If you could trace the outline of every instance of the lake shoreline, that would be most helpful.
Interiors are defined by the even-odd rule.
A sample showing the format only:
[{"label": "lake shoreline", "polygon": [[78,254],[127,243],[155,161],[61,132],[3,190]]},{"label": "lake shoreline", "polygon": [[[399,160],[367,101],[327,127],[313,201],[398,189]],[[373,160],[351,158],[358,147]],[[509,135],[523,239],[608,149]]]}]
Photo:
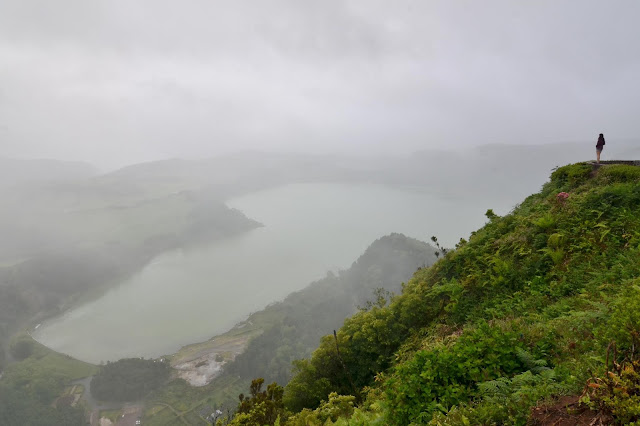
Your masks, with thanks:
[{"label": "lake shoreline", "polygon": [[[322,277],[329,271],[345,269],[376,239],[383,235],[398,232],[425,241],[434,233],[428,229],[438,223],[438,239],[445,243],[466,237],[464,228],[473,229],[484,222],[484,209],[473,202],[453,201],[413,188],[371,184],[312,184],[289,184],[228,201],[228,206],[261,221],[266,225],[224,240],[198,246],[193,250],[166,253],[151,262],[131,279],[114,289],[94,303],[77,309],[45,331],[59,334],[54,343],[38,334],[37,338],[54,349],[91,362],[139,356],[155,358],[170,353],[176,353],[193,342],[203,342],[225,333],[250,312],[255,312]],[[97,328],[101,331],[97,347],[79,348],[83,338],[89,339]]]},{"label": "lake shoreline", "polygon": [[80,361],[98,365],[93,362],[77,358],[72,355],[57,351],[39,340],[33,332],[41,327],[45,327],[47,323],[63,317],[71,311],[99,299],[109,292],[116,289],[128,280],[133,278],[151,264],[155,259],[173,251],[195,249],[201,246],[225,240],[250,231],[265,225],[252,219],[247,218],[253,226],[222,236],[216,236],[211,241],[199,240],[173,245],[169,245],[143,254],[140,261],[135,264],[135,268],[130,269],[120,274],[115,274],[109,280],[89,289],[82,293],[71,295],[62,308],[54,312],[40,312],[10,330],[10,339],[23,331],[27,332],[34,340],[55,352],[70,356]]}]

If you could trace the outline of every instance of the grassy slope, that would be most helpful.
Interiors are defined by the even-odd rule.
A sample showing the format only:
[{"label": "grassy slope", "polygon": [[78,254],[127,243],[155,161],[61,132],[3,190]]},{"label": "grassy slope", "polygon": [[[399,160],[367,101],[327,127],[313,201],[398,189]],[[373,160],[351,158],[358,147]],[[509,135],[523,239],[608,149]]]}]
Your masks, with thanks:
[{"label": "grassy slope", "polygon": [[[28,334],[21,334],[13,337],[11,344],[14,345],[21,341],[26,342],[31,347],[29,356],[20,362],[10,364],[4,372],[3,382],[7,384],[16,384],[24,380],[25,386],[33,386],[29,382],[35,382],[53,377],[64,385],[70,381],[93,375],[98,371],[98,367],[88,363],[74,359],[67,355],[61,354],[50,349],[34,340]],[[65,386],[61,386],[57,390],[62,391]]]},{"label": "grassy slope", "polygon": [[[53,351],[35,341],[28,334],[19,334],[12,339],[12,345],[22,345],[23,349],[28,348],[23,354],[28,356],[20,362],[11,363],[4,371],[0,383],[0,424],[30,424],[34,425],[57,424],[84,424],[84,413],[82,408],[78,407],[73,408],[63,403],[55,408],[58,397],[67,395],[71,389],[67,387],[71,381],[96,374],[98,368],[92,365]],[[80,386],[76,391],[82,391]]]},{"label": "grassy slope", "polygon": [[[327,337],[308,362],[299,366],[297,375],[288,386],[284,399],[290,409],[315,408],[332,391],[353,395],[352,381],[357,388],[372,387],[356,396],[365,403],[355,415],[388,424],[428,423],[441,424],[525,424],[531,406],[561,394],[579,394],[592,373],[603,374],[607,343],[615,339],[622,352],[631,347],[630,333],[640,331],[640,233],[640,168],[629,166],[603,166],[594,177],[591,165],[577,164],[558,169],[540,193],[531,196],[506,217],[490,217],[490,222],[431,268],[419,270],[400,295],[384,308],[376,308],[348,319],[338,334],[342,357],[349,369],[350,381],[335,354],[335,343]],[[307,411],[290,420],[289,424],[314,424]],[[557,200],[556,195],[563,190],[570,194],[565,203]],[[359,424],[342,419],[341,424]],[[318,411],[311,417],[324,418]]]}]

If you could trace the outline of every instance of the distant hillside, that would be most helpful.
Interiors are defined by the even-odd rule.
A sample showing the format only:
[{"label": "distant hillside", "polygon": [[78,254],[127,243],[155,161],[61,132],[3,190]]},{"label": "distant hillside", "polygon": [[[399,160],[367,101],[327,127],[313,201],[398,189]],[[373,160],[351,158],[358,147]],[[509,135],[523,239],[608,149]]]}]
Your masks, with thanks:
[{"label": "distant hillside", "polygon": [[327,156],[300,154],[282,154],[262,152],[246,152],[236,154],[198,160],[172,159],[132,165],[101,176],[96,180],[103,186],[120,186],[124,183],[135,182],[135,186],[148,192],[162,188],[176,191],[185,190],[199,190],[204,189],[222,199],[274,186],[292,183],[317,181],[348,181],[361,178],[357,161],[336,156]]},{"label": "distant hillside", "polygon": [[[580,142],[561,142],[537,145],[517,145],[495,144],[472,147],[463,151],[433,150],[420,151],[404,156],[372,156],[365,152],[360,155],[319,155],[292,153],[246,152],[196,160],[170,159],[130,165],[92,179],[89,188],[85,184],[76,186],[77,192],[89,189],[104,196],[111,194],[134,199],[143,194],[160,195],[187,190],[205,190],[223,199],[278,185],[302,182],[361,182],[426,187],[437,193],[460,197],[481,197],[487,199],[511,200],[521,198],[537,190],[553,168],[566,164],[595,158],[595,142]],[[610,140],[603,154],[603,159],[640,157],[639,140]]]},{"label": "distant hillside", "polygon": [[70,181],[88,178],[98,173],[95,168],[89,164],[80,162],[64,161],[44,159],[33,160],[15,159],[0,157],[0,188],[27,184],[61,182]]},{"label": "distant hillside", "polygon": [[433,266],[419,270],[404,288],[402,293],[385,306],[378,305],[352,316],[337,333],[337,341],[328,334],[309,359],[296,364],[296,374],[286,387],[282,401],[276,388],[270,387],[274,403],[260,405],[262,394],[253,392],[232,424],[247,424],[278,412],[284,425],[322,425],[330,419],[341,425],[383,424],[398,425],[421,424],[445,425],[536,424],[626,424],[640,420],[640,357],[637,351],[640,340],[640,167],[620,165],[604,166],[595,172],[590,164],[576,164],[556,169],[542,191],[529,197],[511,213],[502,217],[487,211],[489,222]]},{"label": "distant hillside", "polygon": [[[517,145],[495,144],[472,147],[462,151],[426,150],[403,156],[371,156],[364,152],[360,155],[324,155],[247,152],[199,160],[172,159],[132,165],[101,176],[97,180],[102,188],[125,187],[141,191],[198,189],[206,187],[222,199],[272,186],[298,182],[362,182],[427,187],[437,193],[459,196],[507,199],[520,198],[538,190],[552,169],[561,165],[595,158],[595,142],[564,142],[536,145]],[[638,152],[638,141],[628,140],[621,141],[611,140],[603,155],[607,158],[628,158]]]},{"label": "distant hillside", "polygon": [[[462,151],[424,151],[418,152],[406,162],[404,170],[398,176],[402,181],[426,184],[430,182],[439,182],[436,189],[457,196],[479,197],[486,199],[521,199],[534,192],[538,191],[553,169],[566,164],[580,161],[595,160],[595,140],[591,142],[561,142],[538,145],[517,145],[495,144],[478,146]],[[602,159],[627,159],[640,158],[639,140],[612,140],[606,145]]]}]

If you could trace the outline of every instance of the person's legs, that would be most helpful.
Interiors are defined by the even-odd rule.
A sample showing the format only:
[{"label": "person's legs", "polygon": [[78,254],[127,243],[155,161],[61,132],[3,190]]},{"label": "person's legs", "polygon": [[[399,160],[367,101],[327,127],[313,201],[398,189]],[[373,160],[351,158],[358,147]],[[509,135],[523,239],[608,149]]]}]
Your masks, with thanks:
[{"label": "person's legs", "polygon": [[599,165],[600,161],[601,150],[596,149],[598,150],[596,150],[597,154],[597,162]]}]

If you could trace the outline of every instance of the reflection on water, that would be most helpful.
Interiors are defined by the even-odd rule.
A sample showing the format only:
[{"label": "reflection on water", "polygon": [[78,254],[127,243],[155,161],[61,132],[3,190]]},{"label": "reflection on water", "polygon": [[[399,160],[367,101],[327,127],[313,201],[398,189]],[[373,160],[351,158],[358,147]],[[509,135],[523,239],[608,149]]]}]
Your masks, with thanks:
[{"label": "reflection on water", "polygon": [[349,267],[375,239],[394,231],[427,241],[431,235],[437,235],[440,242],[450,246],[485,222],[484,213],[489,206],[500,212],[500,206],[480,204],[464,200],[444,199],[422,192],[377,185],[317,184],[295,184],[247,195],[230,201],[229,205],[242,211],[249,217],[261,222],[266,226],[226,240],[195,248],[176,250],[159,256],[137,274],[95,301],[84,305],[42,325],[34,335],[40,342],[58,351],[95,363],[133,356],[153,357],[174,352],[182,345],[204,340],[227,329],[247,315],[324,276],[327,271]]}]

